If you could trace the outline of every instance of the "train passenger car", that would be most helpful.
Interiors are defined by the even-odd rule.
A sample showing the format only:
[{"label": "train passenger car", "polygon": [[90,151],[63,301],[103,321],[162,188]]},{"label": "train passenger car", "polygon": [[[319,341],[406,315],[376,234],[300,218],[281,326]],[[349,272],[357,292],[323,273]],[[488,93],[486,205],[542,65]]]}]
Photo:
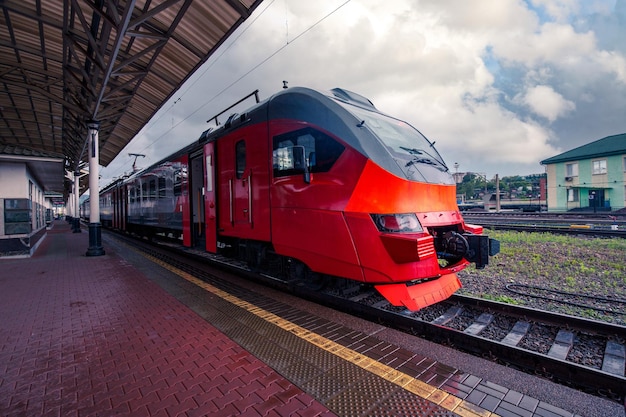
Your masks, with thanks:
[{"label": "train passenger car", "polygon": [[83,219],[84,221],[89,222],[90,216],[90,214],[89,197],[88,197],[81,202],[80,201],[79,208],[79,218]]},{"label": "train passenger car", "polygon": [[113,208],[112,193],[101,193],[99,196],[100,218],[100,221],[103,227],[107,227],[109,228],[113,226]]},{"label": "train passenger car", "polygon": [[[231,115],[223,126],[203,133],[198,142],[124,181],[126,200],[125,229],[141,234],[168,233],[180,236],[185,246],[200,246],[207,252],[239,257],[252,268],[312,287],[347,280],[374,286],[391,304],[416,310],[445,299],[462,286],[456,274],[472,262],[481,269],[499,249],[498,242],[483,235],[481,227],[465,224],[456,203],[456,188],[451,174],[433,144],[409,124],[379,112],[367,98],[343,89],[321,92],[305,88],[288,88],[242,113]],[[113,206],[121,211],[120,198]]]},{"label": "train passenger car", "polygon": [[125,181],[126,209],[127,207],[125,230],[132,232],[151,235],[159,233],[179,237],[186,236],[185,244],[190,245],[189,218],[183,214],[182,207],[188,208],[188,204],[185,200],[187,193],[187,153],[181,153],[180,155],[136,174]]}]

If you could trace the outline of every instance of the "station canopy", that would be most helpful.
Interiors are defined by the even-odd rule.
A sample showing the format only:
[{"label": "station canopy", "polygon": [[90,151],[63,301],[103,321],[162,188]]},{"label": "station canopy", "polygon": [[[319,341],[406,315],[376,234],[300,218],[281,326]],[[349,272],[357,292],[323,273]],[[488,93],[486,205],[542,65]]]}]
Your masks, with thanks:
[{"label": "station canopy", "polygon": [[263,0],[1,0],[0,35],[0,152],[5,148],[19,154],[37,153],[62,159],[59,178],[44,177],[44,190],[54,192],[67,192],[67,184],[63,184],[64,170],[77,171],[87,160],[87,123],[94,120],[100,123],[99,137],[100,164],[106,166],[111,162],[194,71],[198,69],[252,12]]}]

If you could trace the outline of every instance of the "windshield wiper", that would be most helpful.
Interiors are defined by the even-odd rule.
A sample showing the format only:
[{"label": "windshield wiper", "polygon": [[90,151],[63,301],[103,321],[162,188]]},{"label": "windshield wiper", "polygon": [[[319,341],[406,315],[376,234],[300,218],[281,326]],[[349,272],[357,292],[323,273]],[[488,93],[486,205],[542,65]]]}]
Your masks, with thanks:
[{"label": "windshield wiper", "polygon": [[438,164],[434,161],[428,158],[414,158],[406,163],[405,167],[409,167],[410,166],[418,163],[422,163],[432,165],[436,165]]},{"label": "windshield wiper", "polygon": [[412,155],[419,155],[423,154],[423,151],[416,148],[409,148],[401,146],[399,148],[407,152]]},{"label": "windshield wiper", "polygon": [[441,170],[445,172],[446,171],[448,171],[448,167],[443,163],[437,160],[432,159],[428,158],[418,158],[416,157],[409,161],[405,164],[405,168],[416,164],[424,164],[436,166]]}]

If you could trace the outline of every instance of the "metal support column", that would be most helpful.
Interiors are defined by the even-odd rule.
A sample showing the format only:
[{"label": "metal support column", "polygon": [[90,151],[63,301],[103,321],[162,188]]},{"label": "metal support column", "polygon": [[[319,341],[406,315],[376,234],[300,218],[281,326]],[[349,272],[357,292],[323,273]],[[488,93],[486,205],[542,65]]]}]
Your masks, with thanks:
[{"label": "metal support column", "polygon": [[105,254],[101,241],[101,227],[100,218],[99,195],[99,150],[98,148],[99,122],[95,121],[88,121],[89,160],[89,170],[90,210],[89,235],[89,247],[85,256],[100,256]]},{"label": "metal support column", "polygon": [[80,222],[79,196],[80,180],[80,171],[75,171],[74,174],[74,188],[72,204],[73,209],[72,228],[73,233],[81,233]]}]

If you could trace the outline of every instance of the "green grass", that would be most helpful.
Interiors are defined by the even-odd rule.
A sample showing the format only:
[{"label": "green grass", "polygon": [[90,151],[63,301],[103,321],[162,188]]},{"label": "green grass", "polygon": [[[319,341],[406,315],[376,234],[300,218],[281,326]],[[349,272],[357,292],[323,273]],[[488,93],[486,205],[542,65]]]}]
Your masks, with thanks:
[{"label": "green grass", "polygon": [[520,302],[514,298],[508,296],[502,295],[493,295],[485,294],[482,298],[493,301],[505,303],[509,304],[518,305],[520,304]]},{"label": "green grass", "polygon": [[564,235],[555,235],[543,233],[532,233],[509,231],[487,230],[486,234],[500,241],[501,252],[490,260],[490,264],[484,270],[476,270],[472,266],[459,274],[463,283],[468,282],[467,289],[471,294],[473,285],[478,289],[474,292],[489,293],[491,287],[496,295],[507,282],[538,285],[567,291],[598,295],[609,295],[626,299],[626,239],[581,238]]}]

